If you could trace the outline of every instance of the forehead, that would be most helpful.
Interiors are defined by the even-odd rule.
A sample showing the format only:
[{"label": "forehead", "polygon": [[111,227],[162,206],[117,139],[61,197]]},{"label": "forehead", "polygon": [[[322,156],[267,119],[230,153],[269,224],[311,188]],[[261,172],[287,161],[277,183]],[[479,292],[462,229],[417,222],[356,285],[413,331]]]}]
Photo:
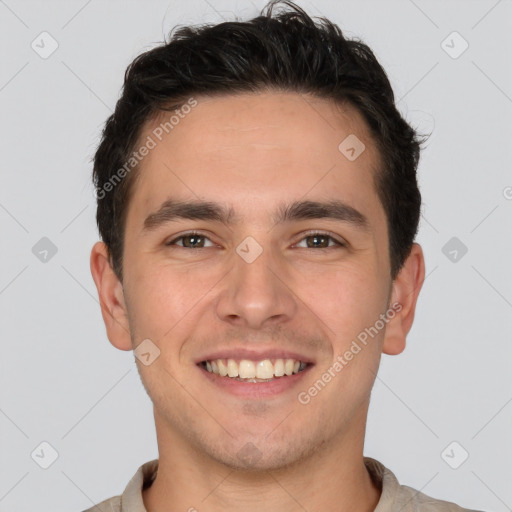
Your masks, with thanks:
[{"label": "forehead", "polygon": [[[267,208],[270,202],[280,202],[284,199],[294,200],[312,194],[318,197],[340,195],[347,202],[357,203],[377,201],[373,181],[378,156],[365,122],[357,110],[348,104],[341,105],[328,100],[298,93],[266,92],[213,97],[195,97],[196,105],[183,111],[169,123],[173,112],[163,112],[146,124],[140,138],[141,144],[152,139],[154,146],[140,163],[139,173],[129,210],[135,210],[141,215],[154,209],[170,195],[197,199],[198,197],[238,204],[249,212]],[[358,158],[351,161],[340,149],[340,142],[357,140],[365,148]]]}]

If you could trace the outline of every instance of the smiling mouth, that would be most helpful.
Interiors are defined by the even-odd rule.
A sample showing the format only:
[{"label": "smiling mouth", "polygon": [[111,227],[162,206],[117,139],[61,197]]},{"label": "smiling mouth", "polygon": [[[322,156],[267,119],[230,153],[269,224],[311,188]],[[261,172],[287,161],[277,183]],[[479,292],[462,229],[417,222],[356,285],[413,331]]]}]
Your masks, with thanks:
[{"label": "smiling mouth", "polygon": [[279,378],[290,376],[304,371],[310,364],[305,362],[293,359],[268,359],[256,361],[245,359],[238,360],[232,359],[217,359],[213,360],[202,361],[199,365],[204,369],[209,372],[219,376],[234,380],[253,383],[262,382],[269,382]]}]

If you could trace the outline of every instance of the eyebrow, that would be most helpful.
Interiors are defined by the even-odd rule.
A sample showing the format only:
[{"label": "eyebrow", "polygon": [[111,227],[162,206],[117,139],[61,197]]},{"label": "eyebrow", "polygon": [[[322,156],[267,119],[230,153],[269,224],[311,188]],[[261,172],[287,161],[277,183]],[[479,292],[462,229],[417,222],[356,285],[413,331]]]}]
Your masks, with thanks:
[{"label": "eyebrow", "polygon": [[[142,232],[152,231],[169,222],[179,219],[213,221],[231,225],[240,221],[240,217],[236,215],[232,207],[226,204],[199,200],[192,200],[182,201],[171,198],[163,202],[158,210],[150,214],[145,218]],[[295,201],[289,204],[281,204],[276,210],[272,217],[274,224],[311,219],[332,219],[349,223],[368,232],[369,228],[369,222],[366,216],[351,206],[338,200],[320,201]]]}]

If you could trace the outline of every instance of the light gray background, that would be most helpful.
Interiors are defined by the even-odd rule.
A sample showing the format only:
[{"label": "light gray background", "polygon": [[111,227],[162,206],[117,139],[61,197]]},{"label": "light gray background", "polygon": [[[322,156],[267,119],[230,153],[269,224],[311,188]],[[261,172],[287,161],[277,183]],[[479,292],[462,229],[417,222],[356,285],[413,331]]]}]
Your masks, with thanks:
[{"label": "light gray background", "polygon": [[[158,43],[174,25],[233,19],[233,12],[244,19],[257,14],[264,1],[192,0],[183,5],[177,1],[44,1],[0,0],[0,75],[1,143],[0,232],[1,383],[0,422],[1,444],[0,511],[80,511],[101,500],[121,492],[140,464],[158,456],[151,407],[137,373],[133,353],[114,350],[106,337],[89,265],[89,251],[98,237],[95,225],[95,206],[90,177],[92,158],[103,123],[115,105],[126,67],[136,55]],[[372,47],[391,78],[402,113],[423,132],[434,130],[421,161],[419,177],[424,203],[419,238],[426,255],[428,276],[419,300],[416,319],[404,354],[383,357],[370,408],[365,454],[377,458],[393,470],[401,482],[434,496],[477,509],[499,511],[512,510],[511,463],[512,388],[510,366],[512,351],[512,187],[511,154],[512,77],[510,63],[512,44],[512,1],[352,1],[316,0],[297,2],[313,15],[326,15],[340,25],[347,35],[360,37]],[[458,469],[451,469],[440,454],[454,440],[470,455]],[[45,30],[58,42],[58,49],[45,60],[30,47]],[[44,264],[31,251],[42,237],[48,237],[59,251]],[[60,455],[48,469],[42,469],[30,456],[35,449],[42,460],[50,455],[39,444],[48,441]],[[455,236],[469,249],[453,263],[441,250]],[[456,59],[464,41],[450,34],[456,30],[470,46]],[[452,465],[462,454],[458,445],[450,454]]]}]

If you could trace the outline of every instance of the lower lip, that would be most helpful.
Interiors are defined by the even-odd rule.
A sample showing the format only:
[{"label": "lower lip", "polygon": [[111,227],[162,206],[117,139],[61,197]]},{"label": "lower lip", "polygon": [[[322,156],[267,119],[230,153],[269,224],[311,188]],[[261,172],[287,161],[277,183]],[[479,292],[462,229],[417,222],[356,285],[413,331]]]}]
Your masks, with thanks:
[{"label": "lower lip", "polygon": [[268,382],[255,382],[257,383],[239,381],[233,378],[225,377],[209,372],[200,365],[198,367],[203,374],[214,384],[224,390],[236,396],[246,398],[256,399],[261,398],[265,398],[278,395],[289,390],[298,384],[313,366],[313,364],[309,364],[304,370],[296,374],[289,376],[278,377]]}]

